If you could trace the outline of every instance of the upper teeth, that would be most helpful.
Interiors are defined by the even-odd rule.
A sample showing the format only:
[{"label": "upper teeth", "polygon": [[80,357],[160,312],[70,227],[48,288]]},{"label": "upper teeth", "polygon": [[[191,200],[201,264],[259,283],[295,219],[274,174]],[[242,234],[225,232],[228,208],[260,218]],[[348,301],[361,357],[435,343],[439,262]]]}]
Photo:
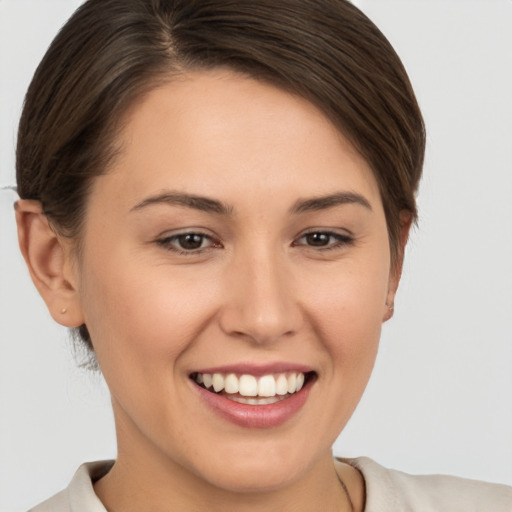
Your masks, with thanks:
[{"label": "upper teeth", "polygon": [[277,395],[284,395],[294,393],[298,391],[303,387],[305,376],[303,372],[292,372],[287,374],[283,373],[275,375],[271,374],[258,377],[249,374],[245,374],[238,376],[233,373],[228,374],[216,373],[211,374],[205,373],[199,373],[195,374],[195,379],[199,384],[203,384],[207,389],[213,387],[214,392],[220,392],[224,390],[227,394],[238,394],[248,397],[273,397]]}]

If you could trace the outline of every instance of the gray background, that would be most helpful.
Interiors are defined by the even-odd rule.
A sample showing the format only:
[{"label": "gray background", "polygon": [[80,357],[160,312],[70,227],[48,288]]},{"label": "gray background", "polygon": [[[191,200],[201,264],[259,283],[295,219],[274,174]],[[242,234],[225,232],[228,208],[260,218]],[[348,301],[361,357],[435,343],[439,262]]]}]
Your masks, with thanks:
[{"label": "gray background", "polygon": [[[368,455],[383,464],[410,472],[441,472],[512,484],[512,99],[512,2],[508,0],[360,0],[357,4],[377,23],[398,51],[408,69],[428,125],[428,145],[425,175],[419,197],[421,223],[412,235],[394,319],[384,327],[381,349],[375,372],[358,410],[335,445],[335,454],[346,456]],[[76,368],[65,329],[54,324],[32,285],[17,249],[12,206],[16,194],[5,190],[0,192],[0,512],[20,512],[65,486],[81,461],[115,457],[115,443],[108,394],[102,379]],[[76,7],[80,0],[0,0],[0,185],[13,185],[15,132],[24,93],[34,69],[56,31]]]}]

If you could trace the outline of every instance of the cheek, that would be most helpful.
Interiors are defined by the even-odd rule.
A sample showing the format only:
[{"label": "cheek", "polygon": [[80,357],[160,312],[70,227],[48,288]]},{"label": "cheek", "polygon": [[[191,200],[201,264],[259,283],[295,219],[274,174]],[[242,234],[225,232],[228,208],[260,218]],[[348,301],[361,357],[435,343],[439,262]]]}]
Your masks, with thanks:
[{"label": "cheek", "polygon": [[347,289],[328,304],[324,304],[319,314],[318,327],[319,335],[323,341],[324,349],[328,350],[330,356],[327,373],[333,376],[334,381],[344,382],[340,389],[351,392],[356,400],[359,400],[359,394],[363,391],[372,370],[377,352],[381,333],[381,322],[382,310],[379,303],[372,305],[364,301],[358,301]]},{"label": "cheek", "polygon": [[344,403],[347,408],[344,413],[339,409],[340,414],[349,415],[356,406],[371,374],[377,353],[381,333],[382,319],[388,287],[388,264],[386,258],[381,261],[368,261],[346,266],[337,272],[331,272],[329,277],[308,288],[308,295],[310,303],[310,321],[314,328],[318,339],[322,340],[323,350],[327,350],[329,354],[324,373],[333,381],[332,393],[339,403]]},{"label": "cheek", "polygon": [[307,283],[306,295],[310,304],[313,308],[316,327],[324,332],[327,339],[335,343],[338,348],[354,349],[354,343],[348,341],[358,339],[360,344],[371,342],[380,331],[387,293],[389,278],[389,268],[386,260],[382,262],[356,262],[342,266],[317,279],[312,283]]},{"label": "cheek", "polygon": [[195,278],[184,278],[182,273],[173,273],[164,265],[152,267],[135,260],[119,259],[111,256],[88,261],[83,270],[83,307],[87,325],[103,370],[116,357],[122,357],[124,363],[130,366],[130,372],[136,366],[146,369],[174,360],[186,350],[212,314],[213,307],[202,280]]}]

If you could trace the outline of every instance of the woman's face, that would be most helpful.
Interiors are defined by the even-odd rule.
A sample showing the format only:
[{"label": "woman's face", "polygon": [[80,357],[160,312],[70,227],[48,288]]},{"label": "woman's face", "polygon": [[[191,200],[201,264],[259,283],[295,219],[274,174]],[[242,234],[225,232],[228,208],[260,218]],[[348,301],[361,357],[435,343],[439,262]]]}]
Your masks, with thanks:
[{"label": "woman's face", "polygon": [[[119,442],[119,461],[188,474],[219,487],[232,490],[277,489],[300,478],[330,458],[330,447],[351,415],[367,383],[376,355],[382,322],[387,316],[386,299],[394,290],[385,217],[376,182],[369,167],[319,110],[304,100],[269,85],[226,71],[192,73],[152,92],[131,110],[121,135],[122,151],[109,173],[96,179],[89,199],[84,236],[84,247],[76,277],[81,308],[112,397]],[[217,388],[227,386],[219,393],[204,388],[212,379]],[[293,390],[304,375],[306,381],[300,391]]]}]

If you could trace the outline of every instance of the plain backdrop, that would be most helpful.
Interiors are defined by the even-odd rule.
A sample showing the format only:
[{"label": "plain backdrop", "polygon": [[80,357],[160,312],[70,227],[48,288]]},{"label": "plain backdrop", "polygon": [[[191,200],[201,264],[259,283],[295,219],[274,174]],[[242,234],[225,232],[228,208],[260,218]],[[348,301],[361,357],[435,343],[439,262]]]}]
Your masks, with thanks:
[{"label": "plain backdrop", "polygon": [[[384,465],[415,473],[446,473],[512,484],[512,22],[512,0],[360,0],[357,4],[375,21],[394,45],[407,67],[425,117],[428,130],[428,145],[424,179],[419,196],[420,225],[412,234],[394,317],[385,327],[376,369],[358,410],[336,443],[335,454],[346,456],[368,455]],[[66,330],[53,323],[30,281],[17,247],[12,205],[17,195],[8,189],[0,193],[0,512],[20,512],[66,486],[76,468],[82,461],[115,457],[116,450],[108,392],[101,378],[76,368]],[[52,37],[80,2],[76,0],[0,0],[0,186],[13,185],[15,133],[23,96],[33,72]]]}]

